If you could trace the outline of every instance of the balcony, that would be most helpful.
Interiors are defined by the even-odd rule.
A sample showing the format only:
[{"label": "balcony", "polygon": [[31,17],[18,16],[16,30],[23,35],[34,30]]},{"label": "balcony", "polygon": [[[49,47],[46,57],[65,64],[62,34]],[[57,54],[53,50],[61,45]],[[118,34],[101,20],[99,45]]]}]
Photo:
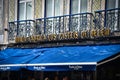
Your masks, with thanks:
[{"label": "balcony", "polygon": [[31,36],[35,34],[35,31],[34,22],[35,24],[34,20],[23,20],[19,21],[9,22],[9,32],[8,39],[10,43],[14,43],[15,42],[15,38],[18,37],[27,37]]},{"label": "balcony", "polygon": [[93,17],[92,13],[81,13],[79,14],[65,15],[63,16],[49,17],[48,18],[36,19],[36,25],[37,23],[36,27],[37,31],[36,30],[37,34],[37,35],[46,34],[44,35],[55,34],[70,32],[80,32],[84,30],[88,30],[92,28],[93,26],[93,21],[92,23]]},{"label": "balcony", "polygon": [[93,40],[104,39],[108,40],[111,37],[120,37],[120,9],[111,9],[109,10],[105,10],[95,11],[95,15],[92,14],[94,13],[83,13],[67,15],[51,17],[41,18],[34,20],[25,20],[19,21],[9,22],[9,37],[8,39],[10,43],[13,42],[19,43],[30,42],[48,42],[55,41],[53,42],[66,41],[70,41]]},{"label": "balcony", "polygon": [[100,28],[108,28],[112,31],[111,32],[110,36],[120,36],[120,8],[115,8],[117,9],[113,9],[105,10],[95,11],[95,19],[96,17],[95,23],[95,27]]}]

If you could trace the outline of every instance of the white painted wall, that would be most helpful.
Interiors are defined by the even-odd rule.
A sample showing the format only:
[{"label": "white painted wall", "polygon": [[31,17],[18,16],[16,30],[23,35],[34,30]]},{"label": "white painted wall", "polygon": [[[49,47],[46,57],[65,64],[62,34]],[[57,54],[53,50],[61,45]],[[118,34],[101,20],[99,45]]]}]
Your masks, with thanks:
[{"label": "white painted wall", "polygon": [[3,44],[4,40],[3,42],[3,37],[5,36],[1,35],[0,36],[0,44]]}]

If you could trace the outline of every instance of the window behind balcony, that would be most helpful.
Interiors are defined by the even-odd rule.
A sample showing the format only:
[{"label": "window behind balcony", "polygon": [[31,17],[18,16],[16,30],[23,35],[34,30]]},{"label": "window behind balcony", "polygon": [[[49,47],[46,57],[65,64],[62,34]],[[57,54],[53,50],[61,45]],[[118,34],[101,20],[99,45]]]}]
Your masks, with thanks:
[{"label": "window behind balcony", "polygon": [[19,16],[19,20],[24,20],[33,19],[33,14],[32,10],[33,10],[32,0],[20,0],[19,3],[19,14],[18,12]]},{"label": "window behind balcony", "polygon": [[116,7],[116,0],[107,0],[107,9],[112,9]]},{"label": "window behind balcony", "polygon": [[18,9],[19,7],[18,14],[18,19],[21,21],[16,25],[18,25],[17,28],[18,32],[17,36],[23,36],[27,37],[33,35],[34,33],[34,29],[33,25],[34,25],[32,21],[29,21],[33,19],[33,8],[32,1],[34,0],[19,0],[19,4]]},{"label": "window behind balcony", "polygon": [[107,0],[107,9],[109,9],[120,8],[120,0]]},{"label": "window behind balcony", "polygon": [[[88,21],[87,23],[87,14],[79,14],[81,15],[77,15],[71,16],[70,20],[71,18],[70,22],[71,20],[70,25],[70,31],[79,31],[86,30],[88,26],[87,25]],[[82,13],[88,12],[87,11],[88,4],[87,6],[88,3],[88,0],[71,0],[70,13],[72,14],[76,14],[79,13],[77,14]]]},{"label": "window behind balcony", "polygon": [[[63,6],[62,8],[63,3],[62,5],[63,0],[45,0],[45,17],[47,17],[45,27],[45,34],[50,34],[57,33],[61,32],[59,30],[60,27],[59,24],[60,18],[58,17],[55,18],[55,16],[61,16],[63,13],[63,8],[62,10]],[[51,17],[53,18],[48,18]],[[62,22],[62,19],[61,20]]]},{"label": "window behind balcony", "polygon": [[50,17],[63,15],[62,14],[62,9],[61,11],[62,3],[61,5],[62,1],[63,0],[46,0],[46,17]]},{"label": "window behind balcony", "polygon": [[71,0],[71,13],[73,14],[80,13],[87,12],[87,0]]}]

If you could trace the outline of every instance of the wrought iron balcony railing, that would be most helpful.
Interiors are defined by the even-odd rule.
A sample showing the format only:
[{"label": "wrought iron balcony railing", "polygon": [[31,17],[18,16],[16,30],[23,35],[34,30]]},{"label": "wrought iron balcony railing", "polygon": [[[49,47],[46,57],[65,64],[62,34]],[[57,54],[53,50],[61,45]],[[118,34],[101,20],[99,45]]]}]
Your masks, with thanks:
[{"label": "wrought iron balcony railing", "polygon": [[93,14],[91,13],[81,13],[77,14],[68,15],[60,16],[52,17],[44,18],[36,19],[36,31],[37,35],[44,34],[48,35],[49,34],[56,34],[68,32],[76,32],[74,31],[79,32],[85,30],[90,30],[93,26],[93,21],[92,23],[93,19]]},{"label": "wrought iron balcony railing", "polygon": [[[25,20],[19,21],[9,22],[9,41],[24,42],[30,42],[51,41],[68,40],[72,39],[70,40],[76,39],[74,40],[83,39],[102,39],[107,38],[113,36],[113,37],[117,35],[117,36],[120,36],[120,9],[119,8],[115,9],[105,10],[95,11],[95,16],[91,13],[82,13],[74,14],[59,16],[51,17],[41,18],[34,20]],[[116,33],[117,31],[117,34]]]},{"label": "wrought iron balcony railing", "polygon": [[95,24],[96,28],[108,28],[112,31],[110,32],[119,31],[120,33],[120,8],[115,8],[117,9],[113,9],[105,10],[95,11],[95,19],[96,17]]},{"label": "wrought iron balcony railing", "polygon": [[23,20],[19,21],[9,22],[9,35],[8,40],[10,41],[14,41],[16,37],[27,37],[33,35],[34,35],[35,31],[34,33],[35,29],[34,24],[34,20]]}]

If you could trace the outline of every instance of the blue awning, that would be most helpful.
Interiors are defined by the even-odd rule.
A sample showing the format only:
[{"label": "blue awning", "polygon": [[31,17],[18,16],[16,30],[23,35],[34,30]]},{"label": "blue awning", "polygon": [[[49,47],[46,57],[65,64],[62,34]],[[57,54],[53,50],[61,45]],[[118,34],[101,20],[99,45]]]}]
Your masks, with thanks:
[{"label": "blue awning", "polygon": [[119,53],[120,53],[120,45],[99,45],[95,46],[71,46],[61,47],[45,48],[41,48],[27,49],[23,49],[9,48],[2,51],[0,51],[0,70],[18,70],[22,68],[25,68],[31,70],[39,70],[48,71],[52,71],[59,70],[57,71],[70,70],[95,70],[96,68],[97,63],[103,60]]}]

